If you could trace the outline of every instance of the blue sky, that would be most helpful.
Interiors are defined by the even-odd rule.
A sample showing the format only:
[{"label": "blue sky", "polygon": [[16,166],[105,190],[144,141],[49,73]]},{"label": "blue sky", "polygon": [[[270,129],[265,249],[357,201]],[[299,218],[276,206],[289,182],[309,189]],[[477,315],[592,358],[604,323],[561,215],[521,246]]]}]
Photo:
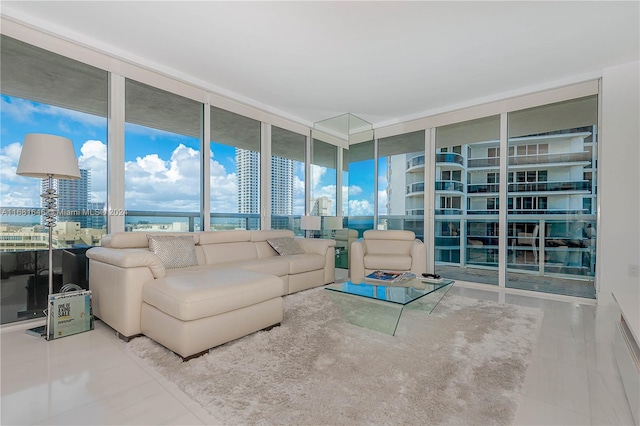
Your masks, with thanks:
[{"label": "blue sky", "polygon": [[[28,133],[50,133],[70,138],[74,144],[80,167],[91,169],[91,201],[106,201],[106,155],[107,123],[106,118],[3,95],[0,99],[1,103],[0,180],[0,205],[16,207],[36,207],[40,205],[40,192],[38,180],[15,175],[23,138]],[[199,141],[194,138],[127,123],[125,129],[125,208],[135,210],[199,211]],[[233,212],[237,211],[235,151],[233,147],[212,143],[211,166],[211,209],[215,212]],[[365,166],[366,172],[360,172],[356,165],[350,174],[349,202],[350,214],[373,214],[373,191],[371,175],[372,166]],[[330,177],[336,172],[312,165],[312,196],[335,195],[335,178]],[[295,214],[303,214],[303,193],[304,185],[303,168],[300,163],[296,169],[296,201]]]}]

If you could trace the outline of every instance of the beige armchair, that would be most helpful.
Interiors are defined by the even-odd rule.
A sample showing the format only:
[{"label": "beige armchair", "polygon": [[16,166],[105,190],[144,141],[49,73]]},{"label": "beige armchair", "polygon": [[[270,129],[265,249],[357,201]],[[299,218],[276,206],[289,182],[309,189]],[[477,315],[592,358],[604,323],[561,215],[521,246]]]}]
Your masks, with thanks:
[{"label": "beige armchair", "polygon": [[426,248],[423,242],[415,238],[414,232],[401,230],[369,230],[364,232],[363,237],[351,243],[350,258],[350,276],[351,282],[358,283],[362,281],[365,276],[376,270],[408,271],[418,275],[426,271]]}]

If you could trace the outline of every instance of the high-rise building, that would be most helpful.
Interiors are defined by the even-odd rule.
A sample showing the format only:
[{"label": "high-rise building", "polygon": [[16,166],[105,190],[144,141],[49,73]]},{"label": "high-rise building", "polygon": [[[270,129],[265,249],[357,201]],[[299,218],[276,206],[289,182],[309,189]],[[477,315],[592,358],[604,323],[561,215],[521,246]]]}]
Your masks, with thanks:
[{"label": "high-rise building", "polygon": [[[75,221],[80,223],[83,228],[89,227],[89,219],[86,214],[89,204],[89,194],[91,186],[91,175],[90,170],[84,169],[80,169],[80,178],[75,180],[61,179],[53,179],[53,186],[58,196],[57,202],[58,216],[57,221]],[[46,178],[41,180],[41,189],[43,193],[47,191],[49,184]],[[42,207],[45,208],[44,199],[42,201]]]},{"label": "high-rise building", "polygon": [[260,156],[259,152],[236,148],[237,182],[237,208],[238,213],[251,214],[258,214],[260,211],[260,188],[259,184],[260,180],[260,169],[259,165],[260,161]]},{"label": "high-rise building", "polygon": [[271,213],[274,215],[291,215],[293,211],[294,179],[294,165],[293,160],[281,157],[272,156],[271,167]]},{"label": "high-rise building", "polygon": [[[238,213],[255,214],[260,213],[260,197],[259,174],[260,152],[253,151],[237,148],[236,153],[237,177],[237,199]],[[271,213],[277,215],[291,215],[293,211],[294,177],[294,167],[293,160],[280,157],[273,156],[271,163],[272,167],[271,174]]]}]

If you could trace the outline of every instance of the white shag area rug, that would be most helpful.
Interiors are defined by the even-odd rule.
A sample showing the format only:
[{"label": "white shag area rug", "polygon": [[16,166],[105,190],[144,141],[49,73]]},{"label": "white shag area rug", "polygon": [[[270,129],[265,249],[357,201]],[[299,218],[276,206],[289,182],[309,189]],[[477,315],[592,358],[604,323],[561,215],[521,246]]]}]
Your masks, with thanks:
[{"label": "white shag area rug", "polygon": [[136,338],[127,344],[127,348],[196,401],[222,424],[307,425],[392,425],[459,424],[472,425],[509,424],[513,421],[526,371],[542,320],[542,310],[494,303],[447,294],[431,314],[410,310],[403,314],[395,337],[349,324],[321,287],[284,297],[285,309],[282,325],[267,331],[262,331],[213,349],[207,354],[187,362],[146,337]]}]

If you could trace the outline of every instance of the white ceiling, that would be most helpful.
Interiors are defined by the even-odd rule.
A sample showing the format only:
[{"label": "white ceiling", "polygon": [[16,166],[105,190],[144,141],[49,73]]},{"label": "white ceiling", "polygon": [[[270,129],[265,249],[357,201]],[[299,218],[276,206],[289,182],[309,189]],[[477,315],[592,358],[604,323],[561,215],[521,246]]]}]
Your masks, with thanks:
[{"label": "white ceiling", "polygon": [[376,2],[370,1],[342,2],[98,1],[1,1],[2,15],[32,25],[120,57],[164,72],[222,94],[308,124],[349,112],[373,123],[375,127],[521,92],[597,76],[607,67],[639,59],[639,1],[536,2]]}]

